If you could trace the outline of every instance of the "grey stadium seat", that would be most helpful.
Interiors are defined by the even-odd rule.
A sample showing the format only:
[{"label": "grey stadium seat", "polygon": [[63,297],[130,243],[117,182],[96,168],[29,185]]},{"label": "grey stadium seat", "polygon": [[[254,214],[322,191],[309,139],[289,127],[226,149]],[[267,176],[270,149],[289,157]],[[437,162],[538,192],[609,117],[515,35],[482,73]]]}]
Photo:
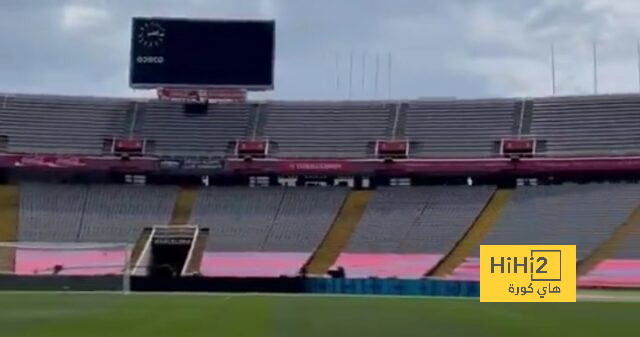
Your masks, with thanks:
[{"label": "grey stadium seat", "polygon": [[154,100],[146,105],[145,117],[142,126],[142,137],[155,142],[155,153],[161,155],[225,156],[229,143],[245,137],[250,122],[249,118],[251,105],[247,104],[231,104],[209,105],[207,114],[195,115],[187,115],[183,113],[184,104]]},{"label": "grey stadium seat", "polygon": [[14,152],[69,154],[102,154],[104,139],[121,136],[126,127],[125,120],[130,101],[121,99],[28,95],[11,95],[0,97],[0,134],[8,136],[8,150]]},{"label": "grey stadium seat", "polygon": [[[640,184],[604,183],[580,185],[573,184],[521,187],[515,190],[501,217],[481,244],[504,244],[577,245],[577,258],[581,259],[585,257],[602,242],[608,238],[615,229],[625,221],[640,199]],[[475,256],[479,256],[479,249],[476,249]]]},{"label": "grey stadium seat", "polygon": [[411,142],[411,154],[420,157],[488,157],[496,155],[496,144],[501,138],[512,134],[513,129],[516,100],[512,99],[489,99],[485,100],[457,100],[410,102],[406,117],[406,136]]},{"label": "grey stadium seat", "polygon": [[264,130],[264,136],[276,144],[275,155],[282,157],[364,157],[368,155],[369,144],[381,138],[386,138],[388,128],[392,114],[393,105],[379,102],[303,103],[289,102],[291,103],[273,103],[263,106],[267,121]]},{"label": "grey stadium seat", "polygon": [[32,184],[21,185],[19,236],[19,241],[46,242],[107,242],[112,243],[135,242],[143,227],[157,225],[165,225],[169,222],[177,193],[177,187],[105,185],[92,185]]},{"label": "grey stadium seat", "polygon": [[338,211],[348,190],[340,188],[257,188],[230,187],[232,188],[213,188],[201,190],[194,205],[191,221],[193,224],[210,228],[207,251],[230,252],[254,252],[259,251],[282,252],[311,252],[319,245]]},{"label": "grey stadium seat", "polygon": [[367,207],[364,215],[351,238],[346,251],[356,253],[373,253],[420,254],[435,253],[446,254],[472,223],[487,202],[493,191],[494,187],[478,186],[436,186],[434,187],[395,187],[379,188]]},{"label": "grey stadium seat", "polygon": [[82,225],[78,240],[84,242],[108,242],[112,243],[133,242],[137,239],[143,228],[158,225],[165,225],[169,223],[177,194],[177,186],[125,186],[93,185],[89,187]]},{"label": "grey stadium seat", "polygon": [[534,137],[546,141],[546,153],[551,154],[640,154],[640,95],[611,95],[609,96],[553,97],[535,99],[531,132]]}]

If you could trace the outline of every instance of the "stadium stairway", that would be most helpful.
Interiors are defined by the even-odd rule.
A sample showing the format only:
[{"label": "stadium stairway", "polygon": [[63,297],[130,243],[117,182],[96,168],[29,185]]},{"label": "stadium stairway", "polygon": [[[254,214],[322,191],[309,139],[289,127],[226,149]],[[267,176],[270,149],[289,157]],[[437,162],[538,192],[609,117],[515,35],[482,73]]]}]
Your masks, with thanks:
[{"label": "stadium stairway", "polygon": [[183,187],[178,194],[175,202],[174,207],[169,224],[171,226],[179,226],[188,225],[191,217],[192,208],[196,198],[197,190],[192,188]]},{"label": "stadium stairway", "polygon": [[144,228],[142,232],[136,241],[132,249],[130,261],[130,269],[134,270],[135,267],[140,264],[139,260],[142,256],[144,250],[147,245],[147,243],[151,238],[152,231],[153,231],[151,227],[147,228]]},{"label": "stadium stairway", "polygon": [[601,262],[613,256],[618,249],[622,247],[627,236],[635,232],[640,232],[640,206],[637,206],[631,213],[625,221],[625,222],[618,226],[608,239],[604,241],[585,258],[578,262],[576,272],[577,276],[581,276],[586,275]]},{"label": "stadium stairway", "polygon": [[200,268],[203,258],[205,249],[206,249],[209,233],[209,228],[200,228],[197,236],[196,241],[193,245],[192,251],[191,255],[187,257],[186,265],[185,269],[185,275],[192,275],[200,273]]},{"label": "stadium stairway", "polygon": [[[19,186],[11,185],[2,185],[0,188],[0,242],[13,242],[17,241],[18,226],[19,220]],[[6,248],[0,247],[0,272],[13,272],[15,259],[15,250],[12,248]]]},{"label": "stadium stairway", "polygon": [[[182,226],[189,225],[193,206],[197,197],[197,190],[189,187],[182,187],[177,196],[169,225],[172,226]],[[207,243],[209,232],[209,228],[200,228],[197,236],[193,244],[191,253],[186,262],[186,266],[184,270],[186,274],[194,274],[199,272],[202,259]]]},{"label": "stadium stairway", "polygon": [[506,205],[511,198],[512,190],[506,189],[496,189],[484,208],[477,217],[473,223],[460,239],[438,264],[426,273],[426,276],[436,276],[443,277],[449,275],[455,268],[461,264],[464,260],[478,245],[491,229],[494,224],[500,217]]},{"label": "stadium stairway", "polygon": [[335,262],[339,255],[346,245],[352,234],[356,226],[359,222],[374,192],[372,191],[351,191],[347,196],[335,219],[322,242],[311,256],[305,265],[308,274],[324,275]]}]

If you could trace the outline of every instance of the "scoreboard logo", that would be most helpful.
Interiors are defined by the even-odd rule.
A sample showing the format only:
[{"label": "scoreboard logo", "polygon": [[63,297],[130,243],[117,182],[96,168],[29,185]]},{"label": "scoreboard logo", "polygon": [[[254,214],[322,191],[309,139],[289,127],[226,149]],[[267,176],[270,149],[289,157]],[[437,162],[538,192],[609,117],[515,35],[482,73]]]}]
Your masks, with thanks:
[{"label": "scoreboard logo", "polygon": [[136,58],[136,62],[140,64],[160,64],[164,63],[164,57],[160,56],[139,56]]},{"label": "scoreboard logo", "polygon": [[576,245],[480,245],[480,302],[576,302]]}]

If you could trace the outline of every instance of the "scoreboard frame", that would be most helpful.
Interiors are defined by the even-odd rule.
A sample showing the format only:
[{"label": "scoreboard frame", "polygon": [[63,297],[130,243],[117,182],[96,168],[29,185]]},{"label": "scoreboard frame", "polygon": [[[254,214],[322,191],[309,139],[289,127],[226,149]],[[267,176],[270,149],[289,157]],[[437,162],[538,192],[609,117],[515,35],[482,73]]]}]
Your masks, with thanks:
[{"label": "scoreboard frame", "polygon": [[[148,89],[169,88],[192,89],[219,89],[223,88],[240,89],[244,89],[248,91],[265,91],[274,89],[275,75],[276,25],[275,20],[251,19],[237,19],[217,18],[213,19],[197,18],[169,17],[132,17],[131,24],[131,31],[129,69],[129,87],[133,89]],[[136,21],[140,21],[159,22],[174,21],[204,23],[258,23],[271,24],[273,28],[272,33],[271,63],[270,68],[270,73],[271,83],[263,85],[224,84],[172,83],[142,83],[133,81],[134,74],[135,60],[134,52],[136,51],[134,47],[136,40]]]}]

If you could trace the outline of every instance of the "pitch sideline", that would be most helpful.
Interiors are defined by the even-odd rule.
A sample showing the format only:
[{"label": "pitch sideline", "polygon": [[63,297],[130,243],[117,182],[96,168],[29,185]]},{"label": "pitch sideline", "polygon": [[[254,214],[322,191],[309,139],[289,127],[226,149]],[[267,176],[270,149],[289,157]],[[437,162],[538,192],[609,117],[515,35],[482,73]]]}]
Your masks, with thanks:
[{"label": "pitch sideline", "polygon": [[[302,293],[258,293],[254,292],[242,293],[227,293],[223,292],[219,293],[205,292],[132,292],[127,294],[117,291],[0,291],[0,297],[4,295],[32,295],[47,294],[70,295],[100,295],[143,296],[201,296],[222,297],[225,302],[235,297],[289,297],[293,298],[297,297],[320,298],[339,298],[388,299],[437,300],[454,300],[479,301],[479,297],[439,296],[413,296],[391,295],[351,294],[324,294]],[[629,302],[631,303],[640,302],[640,292],[603,291],[595,293],[577,293],[577,300],[580,302]]]}]

